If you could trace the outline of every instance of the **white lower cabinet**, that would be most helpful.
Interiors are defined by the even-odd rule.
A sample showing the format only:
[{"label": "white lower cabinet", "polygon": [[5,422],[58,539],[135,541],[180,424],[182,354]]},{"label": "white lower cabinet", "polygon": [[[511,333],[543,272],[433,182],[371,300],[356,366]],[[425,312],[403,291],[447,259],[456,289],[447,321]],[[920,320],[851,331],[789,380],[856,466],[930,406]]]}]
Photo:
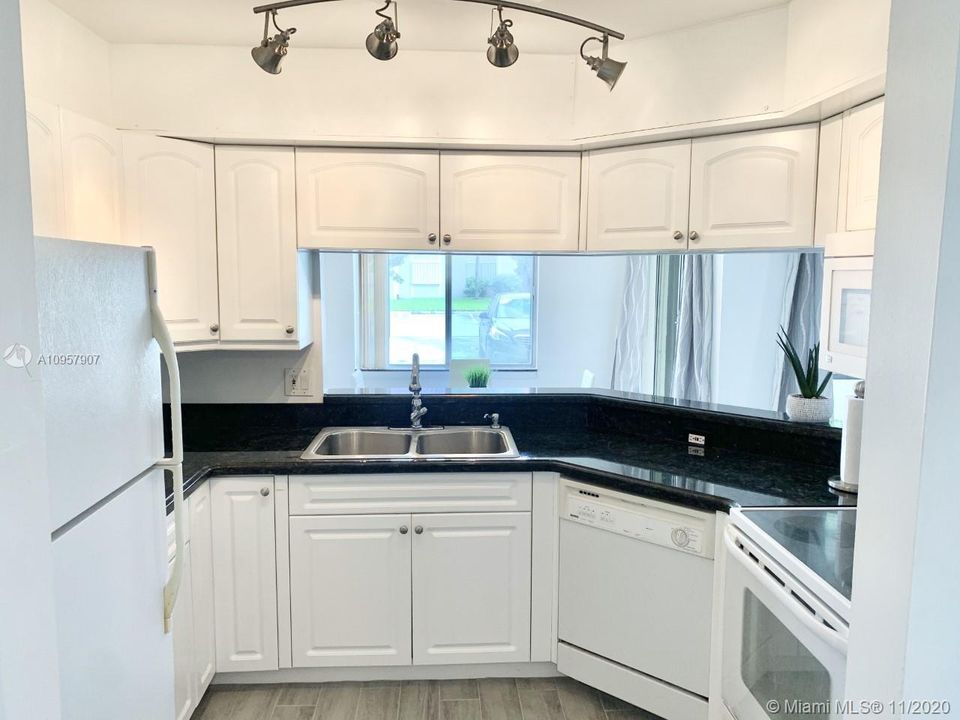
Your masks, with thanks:
[{"label": "white lower cabinet", "polygon": [[274,477],[247,477],[216,477],[210,481],[211,495],[217,672],[252,670],[277,670],[279,666],[277,607],[276,543],[274,525]]},{"label": "white lower cabinet", "polygon": [[409,515],[294,516],[290,521],[290,560],[292,651],[294,667],[321,667],[375,665],[409,665],[411,661],[411,519]]},{"label": "white lower cabinet", "polygon": [[505,662],[526,662],[530,660],[530,598],[531,522],[529,513],[454,513],[413,515],[413,660],[415,664],[449,664]]},{"label": "white lower cabinet", "polygon": [[[199,693],[195,673],[194,617],[192,603],[192,590],[190,544],[184,547],[184,557],[183,572],[177,600],[171,619],[174,650],[174,694],[176,713],[176,720],[185,720],[191,716],[199,701]],[[169,565],[172,572],[173,560]]]},{"label": "white lower cabinet", "polygon": [[191,590],[193,621],[193,670],[196,681],[198,702],[210,684],[216,671],[216,650],[213,579],[214,575],[211,519],[210,485],[206,484],[197,489],[189,498]]}]

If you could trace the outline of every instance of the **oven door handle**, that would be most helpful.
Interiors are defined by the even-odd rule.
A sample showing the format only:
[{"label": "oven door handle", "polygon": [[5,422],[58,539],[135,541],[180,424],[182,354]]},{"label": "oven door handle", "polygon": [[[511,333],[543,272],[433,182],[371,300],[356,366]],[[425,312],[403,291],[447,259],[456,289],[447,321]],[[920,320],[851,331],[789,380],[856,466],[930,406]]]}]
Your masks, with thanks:
[{"label": "oven door handle", "polygon": [[[729,525],[724,534],[724,541],[730,558],[740,563],[754,578],[758,582],[768,590],[780,596],[786,601],[784,605],[790,610],[792,615],[812,633],[825,643],[845,655],[847,650],[847,641],[841,634],[816,619],[792,594],[789,588],[778,583],[763,569],[756,563],[744,557],[743,550],[736,545],[733,535],[735,531]],[[754,548],[752,552],[757,553],[758,549]]]}]

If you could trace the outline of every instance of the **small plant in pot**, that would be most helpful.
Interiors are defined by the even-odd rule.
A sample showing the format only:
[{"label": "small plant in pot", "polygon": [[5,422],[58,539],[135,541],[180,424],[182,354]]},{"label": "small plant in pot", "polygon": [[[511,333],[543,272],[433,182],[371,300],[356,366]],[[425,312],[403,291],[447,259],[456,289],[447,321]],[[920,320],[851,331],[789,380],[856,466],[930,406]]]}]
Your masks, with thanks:
[{"label": "small plant in pot", "polygon": [[819,342],[813,348],[808,350],[806,368],[802,362],[800,356],[790,340],[785,330],[781,327],[777,337],[777,343],[787,358],[795,374],[800,392],[787,396],[786,411],[790,419],[800,422],[821,423],[829,421],[832,415],[833,404],[830,398],[823,397],[823,393],[833,374],[828,372],[821,382],[819,374]]},{"label": "small plant in pot", "polygon": [[468,369],[465,373],[465,378],[470,388],[484,388],[488,386],[489,381],[491,374],[489,368],[480,366]]}]

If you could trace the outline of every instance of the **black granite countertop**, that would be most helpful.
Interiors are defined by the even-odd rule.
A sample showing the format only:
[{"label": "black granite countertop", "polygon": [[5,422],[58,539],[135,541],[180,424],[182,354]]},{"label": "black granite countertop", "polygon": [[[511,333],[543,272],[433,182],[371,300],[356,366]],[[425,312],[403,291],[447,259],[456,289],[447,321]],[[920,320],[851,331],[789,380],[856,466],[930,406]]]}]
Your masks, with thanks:
[{"label": "black granite countertop", "polygon": [[[559,472],[567,477],[620,491],[710,511],[728,511],[731,507],[834,506],[855,503],[855,496],[839,495],[828,489],[827,479],[838,471],[834,466],[748,453],[736,449],[695,448],[670,440],[591,430],[577,431],[512,429],[522,457],[473,461],[442,460],[344,461],[300,461],[301,450],[236,449],[185,453],[184,468],[185,490],[187,496],[212,475],[271,474],[355,474],[380,472],[545,471]],[[172,508],[172,495],[168,483],[168,513]]]}]

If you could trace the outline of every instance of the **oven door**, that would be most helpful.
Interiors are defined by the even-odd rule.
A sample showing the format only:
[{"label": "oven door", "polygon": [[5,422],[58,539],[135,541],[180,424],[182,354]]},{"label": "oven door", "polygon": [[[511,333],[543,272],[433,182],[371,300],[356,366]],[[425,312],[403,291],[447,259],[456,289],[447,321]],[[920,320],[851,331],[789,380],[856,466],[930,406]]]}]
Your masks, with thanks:
[{"label": "oven door", "polygon": [[724,706],[736,720],[782,720],[801,717],[805,720],[825,720],[841,715],[836,703],[843,698],[847,639],[847,625],[738,529],[730,524],[724,534],[725,569],[722,620],[721,694]]}]

